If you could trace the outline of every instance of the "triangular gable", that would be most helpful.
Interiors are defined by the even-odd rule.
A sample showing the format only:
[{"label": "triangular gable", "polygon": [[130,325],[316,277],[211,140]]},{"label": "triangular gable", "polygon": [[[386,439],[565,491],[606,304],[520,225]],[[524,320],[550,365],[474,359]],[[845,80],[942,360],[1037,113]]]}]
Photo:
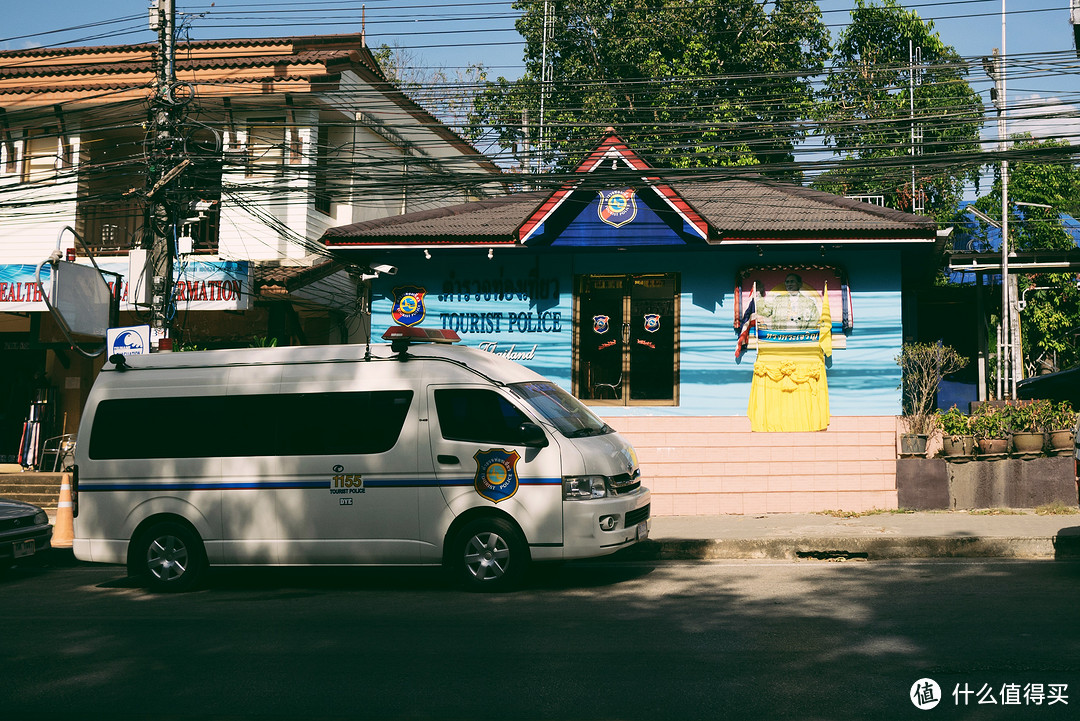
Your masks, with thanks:
[{"label": "triangular gable", "polygon": [[[578,173],[591,173],[609,163],[611,169],[617,170],[621,167],[637,171],[647,172],[652,168],[632,150],[609,128],[606,136],[592,153],[574,170]],[[708,226],[702,217],[670,186],[659,182],[659,177],[644,175],[641,181],[653,192],[664,208],[653,208],[663,216],[669,212],[681,219],[684,232],[704,240],[709,238]],[[526,220],[517,231],[517,239],[526,246],[541,234],[546,223],[577,194],[579,196],[586,191],[579,191],[581,180],[566,184],[546,199]],[[670,244],[662,241],[658,244]]]}]

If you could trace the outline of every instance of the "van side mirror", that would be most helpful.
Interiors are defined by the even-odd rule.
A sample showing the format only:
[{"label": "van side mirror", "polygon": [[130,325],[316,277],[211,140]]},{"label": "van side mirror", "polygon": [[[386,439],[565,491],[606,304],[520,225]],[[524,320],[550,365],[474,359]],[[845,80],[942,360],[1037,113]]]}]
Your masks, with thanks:
[{"label": "van side mirror", "polygon": [[521,444],[528,447],[543,448],[549,444],[546,434],[541,427],[531,422],[525,422],[520,425],[521,439]]}]

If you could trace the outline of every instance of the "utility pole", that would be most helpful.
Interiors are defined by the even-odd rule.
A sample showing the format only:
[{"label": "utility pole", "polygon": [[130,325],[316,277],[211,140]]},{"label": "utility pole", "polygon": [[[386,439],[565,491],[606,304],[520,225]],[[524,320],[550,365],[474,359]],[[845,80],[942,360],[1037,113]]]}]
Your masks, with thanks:
[{"label": "utility pole", "polygon": [[912,162],[911,173],[912,213],[921,214],[925,209],[925,205],[922,201],[922,194],[916,183],[916,156],[921,154],[922,133],[921,126],[917,128],[915,120],[915,86],[921,84],[921,47],[914,47],[913,40],[909,40],[909,95],[910,135]]},{"label": "utility pole", "polygon": [[537,172],[543,172],[546,154],[545,131],[545,106],[552,76],[552,70],[548,61],[548,45],[553,33],[553,13],[549,0],[544,0],[544,14],[542,34],[542,53],[540,87],[539,119]]},{"label": "utility pole", "polygon": [[[1009,267],[1009,247],[1008,186],[1009,174],[1008,161],[1002,158],[1001,165],[1002,199],[1001,203],[1001,273],[1002,277],[1001,302],[1002,307],[999,337],[998,364],[1001,371],[998,375],[997,397],[1008,399],[1015,397],[1018,374],[1022,374],[1021,361],[1019,352],[1020,336],[1019,321],[1013,311],[1012,299],[1013,293]],[[1005,50],[1006,29],[1005,18],[1005,0],[1002,0],[1002,46],[1000,54],[994,49],[993,59],[983,58],[984,70],[995,83],[991,93],[991,99],[998,113],[999,150],[1004,153],[1008,146],[1006,106],[1006,85]]]},{"label": "utility pole", "polygon": [[159,50],[157,59],[156,90],[152,103],[148,156],[147,196],[150,202],[148,232],[143,241],[151,277],[151,326],[159,339],[170,338],[164,347],[171,348],[170,327],[172,318],[173,272],[173,259],[176,253],[177,199],[168,186],[176,187],[175,181],[190,162],[183,157],[183,146],[177,130],[181,119],[181,105],[187,100],[175,96],[183,91],[176,81],[175,54],[175,0],[150,0],[150,27],[158,32]]}]

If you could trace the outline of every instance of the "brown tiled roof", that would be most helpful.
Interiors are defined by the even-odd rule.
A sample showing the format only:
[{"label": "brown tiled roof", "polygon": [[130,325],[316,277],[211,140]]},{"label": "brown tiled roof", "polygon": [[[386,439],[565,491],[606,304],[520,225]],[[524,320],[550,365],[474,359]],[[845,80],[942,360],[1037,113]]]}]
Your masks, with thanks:
[{"label": "brown tiled roof", "polygon": [[464,243],[514,244],[516,240],[514,234],[524,220],[550,193],[541,191],[516,194],[358,223],[329,229],[322,238],[329,245],[373,245],[421,243],[434,246]]},{"label": "brown tiled roof", "polygon": [[[385,82],[385,78],[360,35],[329,35],[271,39],[193,41],[178,44],[176,69],[178,81],[199,83],[201,95],[220,95],[281,91],[281,85],[289,85],[291,90],[301,90],[303,85],[337,82],[342,69],[353,67],[374,82]],[[147,95],[155,80],[156,44],[130,45],[0,51],[0,107],[9,110],[59,103],[95,104],[110,101],[99,97],[103,90],[142,89]]]},{"label": "brown tiled roof", "polygon": [[[351,70],[380,91],[407,114],[466,154],[481,155],[478,151],[392,85],[387,80],[360,33],[276,38],[205,40],[178,43],[176,53],[177,81],[196,85],[199,98],[281,95],[286,92],[298,94],[336,90],[344,70]],[[9,115],[14,111],[57,106],[65,109],[96,106],[149,98],[155,85],[154,59],[159,49],[155,43],[129,45],[95,46],[0,51],[0,110]],[[484,161],[491,171],[496,167]]]},{"label": "brown tiled roof", "polygon": [[[933,218],[905,213],[794,185],[778,183],[755,177],[743,177],[712,182],[671,183],[671,187],[708,222],[711,243],[748,239],[887,239],[935,239],[937,226]],[[549,196],[550,192],[530,192],[333,228],[322,236],[327,245],[333,247],[368,247],[372,246],[474,244],[480,245],[515,244],[516,231],[535,209]]]},{"label": "brown tiled roof", "polygon": [[274,266],[256,263],[252,267],[252,273],[255,287],[261,293],[281,294],[297,289],[324,278],[342,269],[342,265],[330,260],[311,266]]},{"label": "brown tiled roof", "polygon": [[744,236],[753,237],[774,234],[821,234],[906,236],[919,235],[936,236],[937,223],[932,217],[915,215],[795,185],[772,182],[762,178],[744,177],[711,183],[673,184],[674,189],[704,216],[721,240]]}]

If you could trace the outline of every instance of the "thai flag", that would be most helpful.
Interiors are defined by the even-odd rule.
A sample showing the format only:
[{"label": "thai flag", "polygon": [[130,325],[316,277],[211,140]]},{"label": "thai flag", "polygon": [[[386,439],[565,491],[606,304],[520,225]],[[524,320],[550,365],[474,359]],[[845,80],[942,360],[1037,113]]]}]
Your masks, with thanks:
[{"label": "thai flag", "polygon": [[756,325],[755,313],[756,283],[752,287],[750,299],[742,315],[739,335],[735,355],[736,359],[744,352],[748,344],[750,334]]}]

